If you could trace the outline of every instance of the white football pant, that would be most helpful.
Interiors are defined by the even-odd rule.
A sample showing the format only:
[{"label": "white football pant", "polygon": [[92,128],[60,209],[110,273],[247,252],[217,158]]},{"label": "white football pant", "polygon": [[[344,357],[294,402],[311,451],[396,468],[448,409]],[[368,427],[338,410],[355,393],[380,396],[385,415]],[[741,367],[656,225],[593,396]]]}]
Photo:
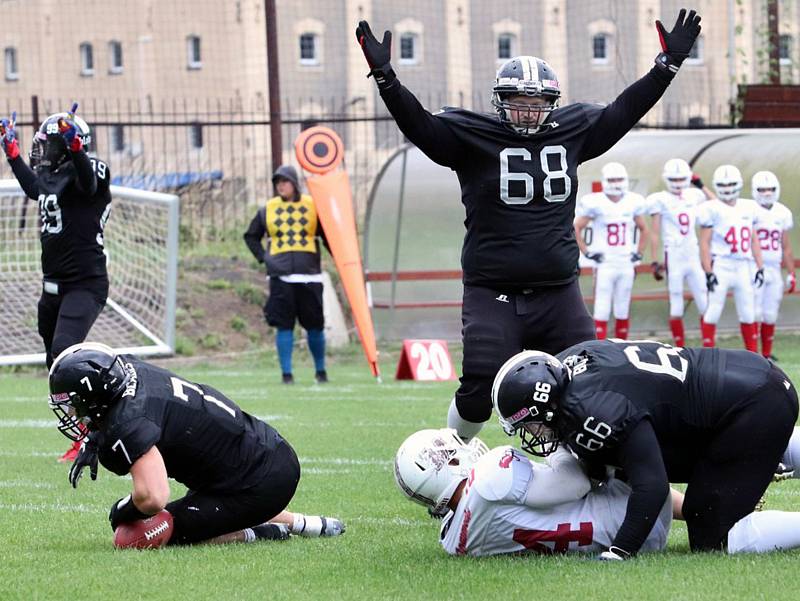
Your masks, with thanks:
[{"label": "white football pant", "polygon": [[714,291],[708,293],[708,306],[703,318],[705,323],[712,324],[717,324],[723,311],[728,290],[733,289],[736,310],[740,323],[753,323],[755,319],[755,295],[753,281],[754,274],[753,269],[754,264],[751,260],[733,259],[725,256],[715,257],[713,264],[713,273],[717,276],[718,283]]},{"label": "white football pant", "polygon": [[631,296],[635,272],[634,265],[629,261],[625,262],[617,261],[599,263],[595,269],[595,283],[593,316],[595,320],[608,322],[613,300],[613,310],[615,319],[627,319],[629,315]]},{"label": "white football pant", "polygon": [[755,321],[771,324],[776,323],[782,298],[784,291],[784,285],[781,268],[780,264],[770,263],[764,263],[764,285],[760,288],[755,288]]},{"label": "white football pant", "polygon": [[665,251],[667,267],[667,278],[670,306],[670,318],[684,317],[684,281],[685,280],[694,299],[699,314],[703,315],[707,308],[708,298],[705,275],[701,265],[697,249],[693,248],[689,252],[672,250]]}]

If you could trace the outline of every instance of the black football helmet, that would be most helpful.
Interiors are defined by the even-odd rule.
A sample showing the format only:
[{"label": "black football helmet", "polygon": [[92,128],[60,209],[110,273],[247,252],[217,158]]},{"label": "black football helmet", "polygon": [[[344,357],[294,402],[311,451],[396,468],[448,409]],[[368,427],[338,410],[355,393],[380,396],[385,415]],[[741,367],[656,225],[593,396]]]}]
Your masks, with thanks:
[{"label": "black football helmet", "polygon": [[[542,59],[531,56],[518,56],[508,60],[498,69],[492,90],[491,103],[496,108],[501,122],[521,135],[532,135],[548,127],[545,122],[550,113],[556,108],[561,94],[557,76],[551,67]],[[532,105],[509,102],[509,98],[515,95],[544,98],[547,102],[542,105]],[[512,119],[512,110],[517,116],[517,120]]]},{"label": "black football helmet", "polygon": [[504,431],[510,436],[519,433],[522,449],[533,455],[544,457],[554,452],[558,446],[558,426],[559,402],[570,379],[569,369],[552,355],[538,351],[524,351],[512,357],[501,367],[495,378],[492,389],[492,401]]},{"label": "black football helmet", "polygon": [[54,171],[69,159],[66,143],[59,130],[59,119],[69,118],[76,124],[79,130],[78,135],[81,139],[84,149],[89,149],[91,142],[91,133],[88,124],[80,117],[63,112],[51,115],[44,120],[35,134],[30,154],[31,165],[34,169]]},{"label": "black football helmet", "polygon": [[130,376],[117,355],[111,348],[103,344],[84,342],[72,346],[63,351],[55,360],[49,372],[49,386],[50,390],[49,405],[59,420],[59,431],[72,440],[77,441],[83,439],[89,430],[99,429],[99,424],[112,405],[118,401],[130,380]]}]

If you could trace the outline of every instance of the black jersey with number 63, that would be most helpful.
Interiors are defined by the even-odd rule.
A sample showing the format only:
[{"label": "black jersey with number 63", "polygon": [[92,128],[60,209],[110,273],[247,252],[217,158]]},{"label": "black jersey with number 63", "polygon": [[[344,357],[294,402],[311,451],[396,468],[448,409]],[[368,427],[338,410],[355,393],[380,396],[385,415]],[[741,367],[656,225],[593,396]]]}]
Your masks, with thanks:
[{"label": "black jersey with number 63", "polygon": [[481,114],[461,109],[448,109],[434,115],[426,111],[412,94],[397,80],[380,93],[403,134],[432,160],[455,171],[460,182],[466,214],[466,233],[462,253],[462,264],[465,284],[512,290],[567,283],[576,277],[579,253],[573,227],[578,165],[607,151],[652,107],[668,86],[671,77],[655,69],[629,87],[611,105],[574,104],[554,110],[539,133],[524,137],[502,124],[497,115]]},{"label": "black jersey with number 63", "polygon": [[682,470],[691,463],[693,453],[707,443],[738,408],[751,401],[756,392],[766,383],[771,364],[758,354],[742,350],[673,347],[653,341],[625,341],[603,340],[584,342],[569,348],[556,356],[572,369],[572,378],[560,403],[561,411],[559,433],[573,451],[590,462],[620,466],[617,447],[641,420],[648,419],[656,433],[670,480],[674,482],[684,481]]},{"label": "black jersey with number 63", "polygon": [[81,156],[74,159],[90,162],[96,181],[96,189],[92,195],[80,188],[78,173],[74,161],[68,161],[55,171],[42,171],[36,174],[19,158],[10,162],[13,170],[25,192],[30,198],[37,201],[41,226],[42,266],[44,280],[59,282],[71,282],[107,276],[106,259],[104,252],[103,230],[110,213],[110,170],[105,162],[96,158]]},{"label": "black jersey with number 63", "polygon": [[132,376],[131,382],[120,400],[109,412],[96,439],[99,445],[99,459],[103,466],[120,476],[129,473],[132,464],[155,445],[163,458],[169,476],[195,491],[230,491],[241,490],[260,482],[271,465],[274,450],[282,439],[272,427],[245,412],[222,393],[209,386],[190,382],[170,372],[129,356],[121,356],[126,370]]}]

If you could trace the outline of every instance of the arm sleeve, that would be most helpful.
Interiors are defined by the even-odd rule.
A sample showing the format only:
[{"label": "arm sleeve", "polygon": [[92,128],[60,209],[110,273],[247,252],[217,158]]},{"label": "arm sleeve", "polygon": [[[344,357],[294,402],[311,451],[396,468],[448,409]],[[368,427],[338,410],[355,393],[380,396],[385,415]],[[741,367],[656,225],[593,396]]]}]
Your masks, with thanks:
[{"label": "arm sleeve", "polygon": [[70,152],[77,176],[77,184],[81,191],[93,197],[97,190],[97,178],[93,167],[91,161],[85,151],[81,150],[77,152]]},{"label": "arm sleeve", "polygon": [[263,263],[265,259],[264,257],[265,251],[261,241],[266,234],[267,234],[264,215],[260,209],[254,217],[243,237],[248,248],[259,263]]},{"label": "arm sleeve", "polygon": [[25,194],[31,199],[37,200],[39,194],[38,179],[35,173],[25,162],[22,158],[18,157],[9,162],[13,172]]},{"label": "arm sleeve", "polygon": [[456,166],[460,153],[460,147],[459,140],[445,120],[433,115],[424,108],[413,94],[396,79],[392,84],[380,92],[381,96],[399,128],[408,140],[417,146],[425,155],[438,164],[452,168]]},{"label": "arm sleeve", "polygon": [[160,440],[161,432],[159,426],[148,418],[140,417],[114,428],[114,430],[102,438],[103,442],[99,452],[100,463],[107,469],[118,475],[124,475],[129,473],[131,467],[137,460]]},{"label": "arm sleeve", "polygon": [[638,552],[652,529],[670,490],[661,452],[655,433],[649,420],[642,420],[636,426],[619,448],[619,457],[632,491],[628,501],[625,518],[612,544],[632,554]]},{"label": "arm sleeve", "polygon": [[532,508],[549,508],[559,504],[580,499],[590,491],[591,483],[585,474],[579,461],[565,449],[561,448],[548,459],[547,464],[533,463],[533,473],[524,500],[525,505]]},{"label": "arm sleeve", "polygon": [[581,162],[585,161],[603,154],[625,135],[656,103],[665,92],[673,76],[654,66],[650,71],[623,91],[612,103],[602,109],[592,126],[582,150]]}]

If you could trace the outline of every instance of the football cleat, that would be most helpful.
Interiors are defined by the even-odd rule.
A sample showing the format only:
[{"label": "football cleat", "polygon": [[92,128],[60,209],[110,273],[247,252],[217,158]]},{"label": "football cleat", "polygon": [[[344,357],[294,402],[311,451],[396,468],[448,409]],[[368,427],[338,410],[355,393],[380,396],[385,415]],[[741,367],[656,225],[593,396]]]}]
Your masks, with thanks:
[{"label": "football cleat", "polygon": [[778,482],[791,479],[794,477],[794,468],[786,465],[782,463],[779,463],[774,473],[772,481],[774,482]]}]

